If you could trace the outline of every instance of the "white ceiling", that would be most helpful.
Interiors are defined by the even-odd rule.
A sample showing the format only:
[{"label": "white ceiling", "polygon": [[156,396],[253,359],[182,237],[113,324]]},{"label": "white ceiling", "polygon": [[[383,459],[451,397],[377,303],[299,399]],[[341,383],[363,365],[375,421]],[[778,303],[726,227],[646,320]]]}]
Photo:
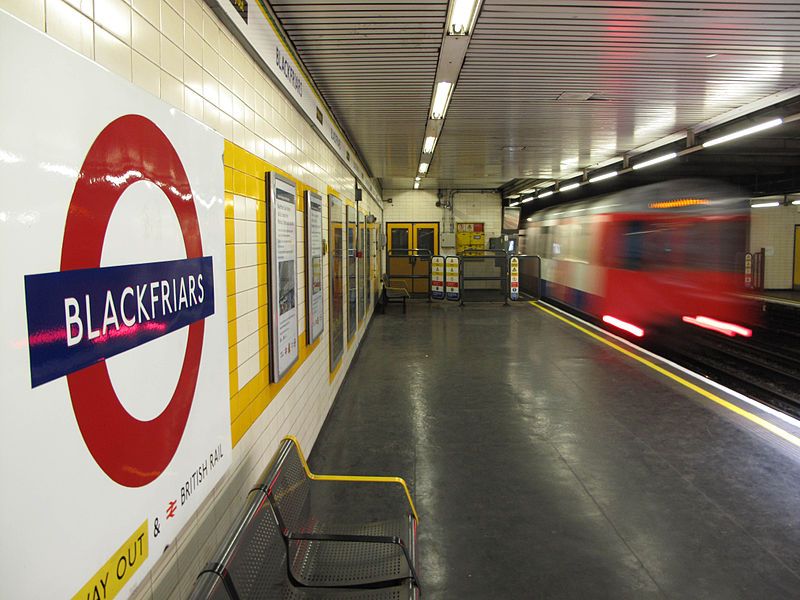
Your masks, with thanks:
[{"label": "white ceiling", "polygon": [[[484,0],[424,187],[495,188],[515,178],[546,179],[562,177],[800,83],[800,4],[795,0],[773,0],[769,2],[717,1],[564,1]],[[385,188],[410,187],[416,172],[446,15],[447,1],[408,2],[381,0],[367,2],[274,0],[272,6],[326,100],[375,175],[381,178]],[[559,100],[563,93],[583,94],[588,100]]]}]

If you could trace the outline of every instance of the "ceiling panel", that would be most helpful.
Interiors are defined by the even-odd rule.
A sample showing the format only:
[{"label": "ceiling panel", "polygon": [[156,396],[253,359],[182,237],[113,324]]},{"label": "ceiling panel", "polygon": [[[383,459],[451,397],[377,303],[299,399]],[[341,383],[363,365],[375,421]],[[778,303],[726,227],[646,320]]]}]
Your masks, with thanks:
[{"label": "ceiling panel", "polygon": [[375,177],[413,177],[418,162],[443,31],[447,2],[391,2],[387,1],[347,2],[334,0],[313,2],[282,0],[270,3],[316,84]]},{"label": "ceiling panel", "polygon": [[[795,0],[760,2],[601,1],[586,2],[509,0],[484,0],[425,186],[497,187],[514,178],[558,178],[800,83],[800,7]],[[272,4],[318,86],[375,175],[394,185],[411,181],[416,171],[447,7],[447,2],[309,2],[285,0]],[[559,100],[563,93],[584,94],[585,100]]]}]

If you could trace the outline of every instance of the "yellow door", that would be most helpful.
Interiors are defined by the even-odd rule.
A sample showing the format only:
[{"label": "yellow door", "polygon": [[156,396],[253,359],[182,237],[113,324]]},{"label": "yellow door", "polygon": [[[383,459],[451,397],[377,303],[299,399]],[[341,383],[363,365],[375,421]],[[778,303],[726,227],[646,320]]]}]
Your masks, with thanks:
[{"label": "yellow door", "polygon": [[413,293],[420,294],[427,294],[429,290],[430,256],[439,254],[439,223],[433,222],[427,223],[413,223],[413,238],[414,248],[416,248],[418,257],[414,266],[414,274],[418,276],[424,276],[424,278],[415,278],[413,281]]},{"label": "yellow door", "polygon": [[793,285],[794,289],[800,289],[800,225],[795,225],[794,254]]},{"label": "yellow door", "polygon": [[413,247],[422,251],[430,251],[431,255],[437,255],[439,251],[439,223],[433,222],[429,223],[413,223]]},{"label": "yellow door", "polygon": [[413,247],[412,228],[412,223],[387,223],[387,254],[386,271],[389,277],[389,286],[403,287],[411,293],[412,287],[412,281],[409,277],[412,273],[412,266],[408,256],[410,251]]}]

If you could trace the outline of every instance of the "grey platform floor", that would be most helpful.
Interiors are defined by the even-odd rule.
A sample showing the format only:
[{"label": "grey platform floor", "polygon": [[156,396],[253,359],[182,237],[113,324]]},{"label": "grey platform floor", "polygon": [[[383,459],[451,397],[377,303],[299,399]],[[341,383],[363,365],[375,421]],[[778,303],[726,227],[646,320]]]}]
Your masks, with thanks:
[{"label": "grey platform floor", "polygon": [[529,305],[456,307],[413,303],[404,316],[396,306],[376,317],[317,441],[309,463],[316,472],[401,475],[411,484],[420,517],[420,572],[425,598],[800,598],[800,455],[697,394]]}]

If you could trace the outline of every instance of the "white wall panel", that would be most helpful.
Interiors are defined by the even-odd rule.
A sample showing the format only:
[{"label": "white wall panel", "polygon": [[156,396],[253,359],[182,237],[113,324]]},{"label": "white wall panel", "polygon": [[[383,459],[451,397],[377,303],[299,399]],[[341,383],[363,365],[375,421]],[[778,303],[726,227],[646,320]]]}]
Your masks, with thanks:
[{"label": "white wall panel", "polygon": [[[353,176],[257,66],[209,8],[198,0],[136,0],[104,3],[85,0],[0,0],[1,7],[87,56],[92,57],[108,69],[209,126],[229,140],[325,194],[330,186],[350,200],[355,196]],[[345,352],[342,365],[331,382],[328,370],[328,336],[326,330],[318,345],[257,418],[232,450],[232,464],[227,474],[133,592],[134,598],[186,598],[200,569],[238,511],[244,497],[265,466],[284,434],[296,434],[309,452],[366,329],[360,327],[355,342]],[[262,368],[249,340],[258,338],[258,320],[247,316],[258,277],[250,245],[256,242],[252,212],[246,207],[237,213],[234,235],[236,290],[245,294],[234,299],[241,332],[230,343],[243,345],[237,359],[243,380]],[[328,325],[328,268],[326,255],[324,269],[326,329]],[[368,211],[381,217],[380,205],[367,198]],[[324,212],[323,232],[327,240],[327,207]]]}]

